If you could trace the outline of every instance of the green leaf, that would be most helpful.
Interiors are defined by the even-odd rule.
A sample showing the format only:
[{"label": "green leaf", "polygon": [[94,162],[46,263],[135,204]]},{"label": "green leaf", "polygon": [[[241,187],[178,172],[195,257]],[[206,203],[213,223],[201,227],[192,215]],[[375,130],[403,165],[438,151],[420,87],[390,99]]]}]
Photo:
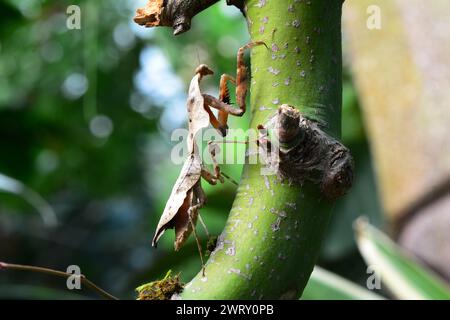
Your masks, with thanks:
[{"label": "green leaf", "polygon": [[301,298],[303,300],[375,300],[384,299],[382,296],[378,295],[331,272],[316,266],[306,287]]},{"label": "green leaf", "polygon": [[443,281],[439,277],[410,257],[399,247],[383,233],[368,223],[366,219],[360,218],[355,222],[356,236],[358,247],[364,259],[368,265],[373,267],[373,269],[381,278],[382,282],[397,299],[450,299],[450,290]]}]

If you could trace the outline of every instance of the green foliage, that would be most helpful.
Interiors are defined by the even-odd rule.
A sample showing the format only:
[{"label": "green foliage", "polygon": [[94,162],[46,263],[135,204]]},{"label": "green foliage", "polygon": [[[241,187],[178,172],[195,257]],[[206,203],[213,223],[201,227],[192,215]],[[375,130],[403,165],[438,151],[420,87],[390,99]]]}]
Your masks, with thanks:
[{"label": "green foliage", "polygon": [[361,218],[355,223],[358,247],[367,264],[373,267],[373,271],[381,278],[382,282],[397,299],[437,299],[446,300],[450,299],[450,288],[436,275],[404,252],[384,234],[369,224],[366,220]]},{"label": "green foliage", "polygon": [[316,266],[306,287],[301,298],[303,300],[376,300],[383,299],[382,297],[335,274]]},{"label": "green foliage", "polygon": [[[142,174],[147,165],[143,155],[143,145],[149,134],[157,131],[157,118],[149,119],[134,111],[130,106],[130,96],[134,90],[133,75],[139,67],[139,55],[143,45],[129,28],[129,20],[132,13],[128,4],[114,4],[110,1],[96,1],[94,13],[99,16],[94,25],[89,25],[84,15],[87,3],[82,1],[82,30],[67,30],[66,25],[66,8],[72,1],[11,1],[2,3],[9,11],[0,10],[0,172],[19,181],[28,189],[34,190],[50,203],[61,225],[54,229],[46,229],[40,220],[35,218],[35,209],[7,194],[0,194],[0,256],[11,261],[34,262],[45,261],[45,265],[66,266],[76,263],[85,271],[104,284],[110,279],[115,279],[113,287],[131,296],[133,285],[127,283],[126,269],[133,269],[131,256],[137,256],[146,242],[149,225],[142,222],[147,221],[153,200],[146,192],[146,183]],[[87,96],[93,96],[96,107],[96,116],[107,117],[114,126],[108,137],[92,134],[92,118],[86,116]],[[134,44],[128,47],[119,46],[117,33],[121,26],[129,30]],[[96,79],[87,78],[88,59],[95,64]],[[86,38],[86,30],[97,29],[98,37],[92,41]],[[1,275],[0,282],[5,285],[14,279]],[[100,12],[107,12],[100,20]],[[128,244],[120,240],[127,238]]]}]

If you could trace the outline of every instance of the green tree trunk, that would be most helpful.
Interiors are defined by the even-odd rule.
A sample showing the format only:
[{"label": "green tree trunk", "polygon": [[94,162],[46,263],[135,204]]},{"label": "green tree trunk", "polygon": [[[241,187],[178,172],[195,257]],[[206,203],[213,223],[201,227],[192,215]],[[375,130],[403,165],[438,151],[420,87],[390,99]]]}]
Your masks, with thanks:
[{"label": "green tree trunk", "polygon": [[[322,197],[317,186],[307,183],[303,187],[282,182],[275,176],[261,176],[259,165],[247,164],[244,169],[240,186],[225,228],[218,242],[218,247],[208,260],[205,279],[199,273],[186,287],[181,295],[182,299],[260,299],[299,298],[307,282],[315,264],[331,213],[333,204]],[[269,50],[261,46],[253,49],[251,57],[252,70],[251,91],[251,110],[252,114],[251,129],[264,122],[284,103],[297,107],[304,114],[321,121],[329,134],[339,138],[341,118],[341,14],[342,0],[246,0],[245,7],[251,40],[264,40],[268,46]]]}]

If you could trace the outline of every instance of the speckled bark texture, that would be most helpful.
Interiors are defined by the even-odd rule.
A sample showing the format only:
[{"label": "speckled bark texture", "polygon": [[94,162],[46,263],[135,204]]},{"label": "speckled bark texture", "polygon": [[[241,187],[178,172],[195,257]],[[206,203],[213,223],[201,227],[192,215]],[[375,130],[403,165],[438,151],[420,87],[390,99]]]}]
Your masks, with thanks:
[{"label": "speckled bark texture", "polygon": [[[218,240],[217,247],[211,255],[206,267],[206,278],[199,274],[189,283],[178,298],[191,299],[299,299],[315,264],[331,213],[332,203],[323,197],[318,186],[307,182],[302,186],[281,181],[276,175],[268,176],[261,175],[260,166],[247,164],[245,168],[235,201],[225,228]],[[262,46],[254,48],[251,55],[252,74],[251,85],[251,97],[252,129],[264,123],[284,104],[295,106],[305,115],[320,122],[326,132],[337,139],[340,135],[341,85],[341,0],[247,0],[244,7],[252,41],[264,40],[270,50]]]}]

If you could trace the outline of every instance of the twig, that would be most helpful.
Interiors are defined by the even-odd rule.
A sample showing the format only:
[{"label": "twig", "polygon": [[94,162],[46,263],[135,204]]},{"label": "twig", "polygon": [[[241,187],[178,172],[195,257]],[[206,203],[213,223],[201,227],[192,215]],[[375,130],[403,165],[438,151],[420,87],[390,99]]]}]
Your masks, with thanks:
[{"label": "twig", "polygon": [[[4,269],[6,270],[10,270],[27,271],[46,274],[64,278],[67,278],[74,275],[69,273],[52,269],[33,266],[15,264],[11,264],[3,262],[0,262],[0,270]],[[112,295],[99,287],[92,282],[83,275],[79,275],[81,282],[92,290],[96,292],[100,295],[107,299],[112,300],[119,300],[118,298]]]},{"label": "twig", "polygon": [[165,0],[167,1],[159,0],[149,0],[146,6],[137,10],[134,20],[137,24],[147,27],[164,26],[172,27],[174,30],[174,36],[185,32],[189,30],[191,25],[191,21],[194,16],[220,0]]}]

